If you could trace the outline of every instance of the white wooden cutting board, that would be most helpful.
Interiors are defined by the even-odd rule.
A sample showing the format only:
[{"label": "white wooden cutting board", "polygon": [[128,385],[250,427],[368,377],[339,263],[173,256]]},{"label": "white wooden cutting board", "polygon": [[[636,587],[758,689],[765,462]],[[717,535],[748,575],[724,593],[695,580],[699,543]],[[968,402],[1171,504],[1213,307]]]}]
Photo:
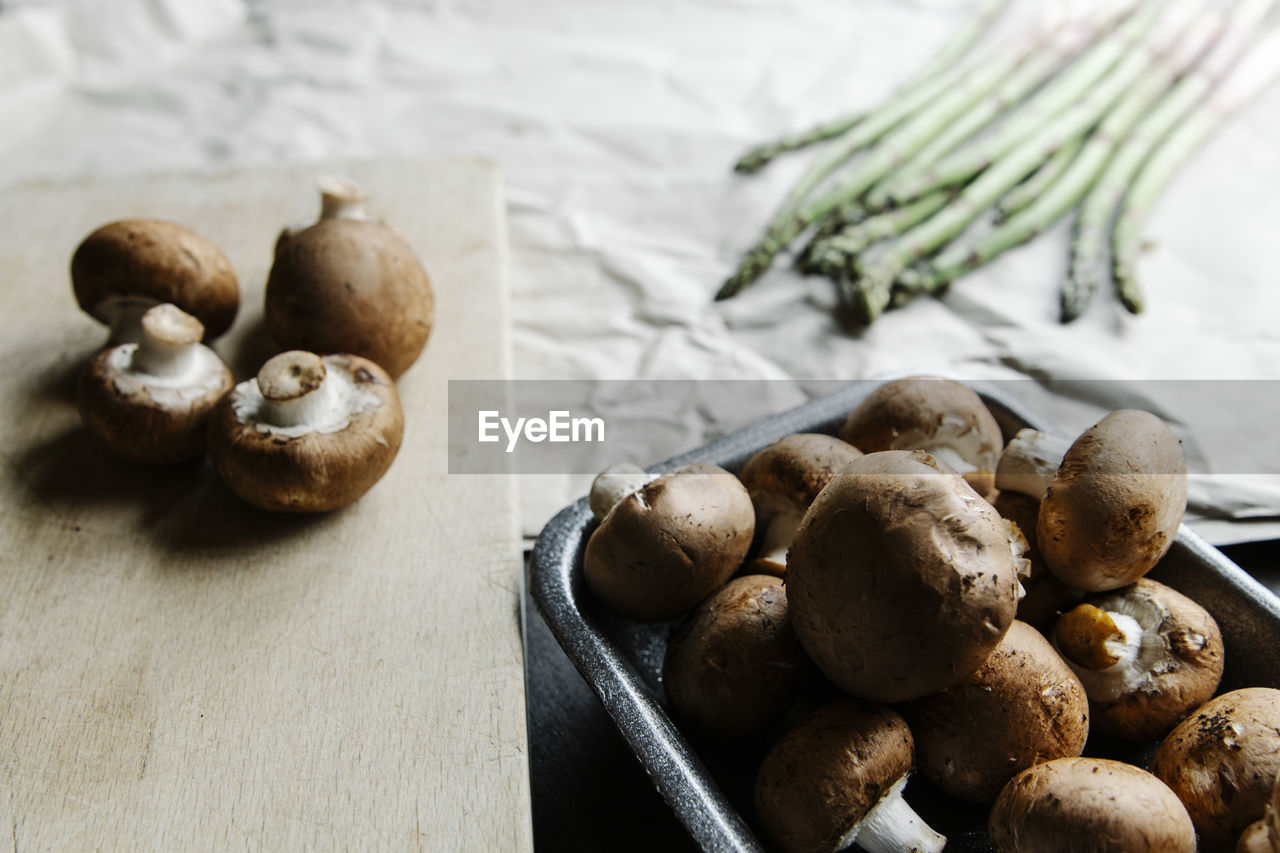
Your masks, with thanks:
[{"label": "white wooden cutting board", "polygon": [[[531,847],[518,603],[519,544],[516,496],[509,481],[496,477],[448,477],[446,454],[447,379],[506,375],[505,226],[498,173],[480,158],[444,158],[376,163],[328,164],[25,187],[0,194],[0,448],[5,462],[0,491],[0,846],[28,849],[390,849],[511,850]],[[148,471],[106,457],[81,429],[73,401],[75,374],[105,334],[74,305],[67,270],[74,246],[94,227],[112,219],[147,215],[182,221],[220,244],[242,277],[242,313],[217,348],[243,379],[275,351],[261,325],[262,288],[279,227],[313,218],[319,207],[313,178],[324,172],[346,173],[368,187],[370,213],[394,223],[417,249],[435,286],[438,320],[422,359],[399,380],[407,427],[403,447],[386,477],[355,506],[316,518],[273,515],[244,505],[223,487],[207,463]]]}]

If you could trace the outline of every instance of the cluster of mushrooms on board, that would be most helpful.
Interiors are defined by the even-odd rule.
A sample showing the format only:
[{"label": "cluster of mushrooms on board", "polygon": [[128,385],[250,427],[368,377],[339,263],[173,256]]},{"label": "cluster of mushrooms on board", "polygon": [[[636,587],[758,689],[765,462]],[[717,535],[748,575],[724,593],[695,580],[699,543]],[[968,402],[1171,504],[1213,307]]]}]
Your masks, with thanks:
[{"label": "cluster of mushrooms on board", "polygon": [[[598,600],[628,620],[671,623],[662,672],[663,690],[676,721],[700,737],[727,742],[766,737],[770,745],[754,779],[753,821],[771,846],[789,853],[828,853],[853,845],[869,851],[940,851],[947,842],[908,806],[908,777],[915,771],[945,795],[987,810],[989,839],[998,851],[1097,850],[1280,850],[1275,786],[1280,767],[1280,689],[1254,687],[1217,694],[1225,660],[1221,630],[1204,606],[1146,576],[1172,546],[1186,506],[1186,469],[1179,442],[1162,420],[1135,409],[1113,412],[1070,442],[1028,429],[1006,440],[979,396],[962,383],[935,377],[913,377],[880,384],[846,419],[839,435],[793,434],[758,452],[737,472],[697,462],[655,476],[625,463],[598,476],[588,500],[597,522],[582,558],[585,584]],[[1085,754],[1090,733],[1155,749],[1147,766]]]},{"label": "cluster of mushrooms on board", "polygon": [[434,320],[434,293],[424,268],[408,242],[392,227],[365,214],[363,189],[346,179],[321,179],[321,213],[316,223],[280,233],[265,293],[265,326],[281,352],[263,363],[255,376],[237,384],[227,363],[207,344],[231,328],[240,306],[239,281],[229,260],[214,243],[184,225],[160,219],[126,219],[108,223],[89,234],[75,250],[71,263],[72,289],[81,308],[110,328],[108,344],[91,359],[78,382],[77,404],[86,429],[112,453],[133,463],[168,465],[197,459],[207,452],[218,474],[233,492],[256,507],[283,512],[322,512],[346,506],[365,494],[391,466],[401,444],[405,424],[395,383],[423,351]]}]

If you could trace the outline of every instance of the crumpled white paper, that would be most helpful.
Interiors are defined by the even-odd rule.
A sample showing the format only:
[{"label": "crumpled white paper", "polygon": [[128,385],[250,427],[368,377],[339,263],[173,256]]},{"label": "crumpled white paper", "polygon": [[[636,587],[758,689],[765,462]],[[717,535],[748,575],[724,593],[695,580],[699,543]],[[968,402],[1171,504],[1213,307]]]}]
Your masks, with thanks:
[{"label": "crumpled white paper", "polygon": [[[973,4],[882,0],[655,0],[641,5],[558,0],[526,5],[478,0],[348,3],[289,0],[2,1],[0,18],[0,187],[23,180],[323,158],[458,152],[484,153],[500,162],[507,184],[512,245],[512,337],[517,378],[848,378],[942,369],[987,378],[1035,377],[1040,394],[1028,402],[1070,430],[1087,426],[1104,408],[1054,393],[1055,378],[1113,379],[1114,404],[1142,403],[1150,379],[1280,379],[1280,296],[1271,249],[1280,226],[1279,92],[1273,90],[1213,139],[1161,200],[1141,270],[1150,295],[1147,314],[1131,318],[1102,298],[1082,320],[1065,328],[1056,322],[1056,287],[1065,263],[1065,224],[958,284],[941,300],[923,299],[859,332],[840,328],[828,282],[797,277],[784,261],[737,299],[713,305],[711,295],[762,226],[806,159],[795,155],[748,179],[730,174],[731,163],[747,145],[882,97],[927,59]],[[1218,543],[1274,535],[1278,528],[1258,520],[1280,516],[1280,458],[1260,450],[1256,469],[1194,482],[1195,528]],[[538,477],[523,484],[527,533],[586,488],[587,477]],[[693,423],[687,446],[733,425]],[[1173,407],[1166,416],[1192,426],[1198,414]]]}]

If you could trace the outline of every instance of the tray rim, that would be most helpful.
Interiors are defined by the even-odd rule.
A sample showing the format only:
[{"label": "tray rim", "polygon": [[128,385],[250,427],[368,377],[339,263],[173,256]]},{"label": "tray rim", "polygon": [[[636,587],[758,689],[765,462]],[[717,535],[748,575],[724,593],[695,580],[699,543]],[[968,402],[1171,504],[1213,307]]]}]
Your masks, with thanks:
[{"label": "tray rim", "polygon": [[[577,568],[594,521],[585,496],[562,509],[542,528],[526,566],[526,582],[536,609],[565,653],[595,694],[665,801],[694,841],[704,850],[761,853],[766,849],[718,785],[683,733],[623,650],[578,603],[586,588]],[[655,474],[695,461],[707,461],[734,470],[758,449],[791,433],[816,431],[843,418],[873,388],[906,375],[853,380],[837,390],[739,428],[694,449],[646,468]],[[1221,579],[1280,623],[1280,598],[1184,524],[1179,529],[1176,544],[1219,573]],[[1054,426],[1017,399],[1012,398],[994,382],[935,371],[929,376],[956,379],[976,391],[1004,428],[1006,423],[1061,434]]]}]

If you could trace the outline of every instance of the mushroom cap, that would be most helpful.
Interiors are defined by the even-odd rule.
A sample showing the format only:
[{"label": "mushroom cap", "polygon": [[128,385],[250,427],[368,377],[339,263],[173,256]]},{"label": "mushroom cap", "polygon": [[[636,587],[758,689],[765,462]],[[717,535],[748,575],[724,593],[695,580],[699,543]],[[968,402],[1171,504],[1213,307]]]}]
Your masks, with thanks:
[{"label": "mushroom cap", "polygon": [[831,853],[889,790],[911,770],[913,754],[912,734],[902,717],[887,707],[846,699],[824,706],[800,721],[771,748],[758,770],[754,798],[758,819],[768,838],[786,853]]},{"label": "mushroom cap", "polygon": [[1097,758],[1065,757],[1038,764],[1022,771],[1006,785],[997,798],[989,816],[989,835],[997,853],[1048,853],[1052,851],[1090,850],[1100,853],[1194,853],[1196,846],[1195,830],[1185,808],[1171,790],[1155,776],[1135,766],[1117,761]]},{"label": "mushroom cap", "polygon": [[325,353],[350,353],[374,360],[395,379],[402,375],[424,350],[434,319],[434,295],[428,276],[410,244],[394,229],[380,222],[342,218],[326,219],[280,240],[266,286],[264,322],[282,347]]},{"label": "mushroom cap", "polygon": [[859,449],[838,438],[823,434],[803,433],[786,436],[753,455],[738,474],[751,496],[756,509],[758,522],[764,511],[772,513],[782,506],[802,514],[826,485],[843,466],[863,455]]},{"label": "mushroom cap", "polygon": [[584,556],[584,576],[591,591],[616,613],[637,621],[654,622],[672,618],[691,608],[728,580],[746,556],[754,533],[754,514],[750,498],[737,477],[722,468],[706,463],[692,463],[664,474],[621,499],[591,533]]},{"label": "mushroom cap", "polygon": [[622,462],[610,466],[594,478],[588,497],[588,505],[597,521],[602,520],[619,500],[645,483],[656,479],[658,475],[650,474],[640,467],[630,463]]},{"label": "mushroom cap", "polygon": [[[335,381],[343,406],[330,412],[319,426],[274,427],[263,416],[266,405],[258,377],[241,383],[223,398],[210,419],[209,450],[217,471],[230,488],[244,500],[263,509],[290,512],[322,512],[346,506],[365,494],[387,471],[399,450],[405,422],[392,378],[377,363],[353,354],[324,355],[324,382]],[[268,362],[263,371],[275,361],[297,353],[284,353]],[[313,390],[307,382],[302,380],[300,390]]]},{"label": "mushroom cap", "polygon": [[1163,557],[1175,539],[1187,501],[1186,465],[1178,440],[1158,417],[1136,409],[1113,411],[1076,439],[1068,450],[1054,480],[1041,503],[1037,527],[1039,548],[1050,568],[1067,584],[1095,592],[1129,585],[1149,571]]},{"label": "mushroom cap", "polygon": [[105,224],[86,237],[73,253],[70,270],[74,294],[81,308],[101,322],[111,324],[110,307],[119,300],[139,300],[147,304],[172,303],[204,324],[206,339],[214,339],[230,328],[239,308],[239,283],[229,260],[214,243],[186,226],[160,219],[126,219]]},{"label": "mushroom cap", "polygon": [[1025,593],[1018,603],[1017,618],[1042,632],[1048,632],[1059,614],[1075,605],[1085,593],[1064,583],[1050,570],[1038,548],[1036,530],[1040,501],[1025,494],[1008,490],[1000,490],[992,503],[1001,516],[1016,525],[1027,541],[1027,548],[1024,554],[1028,565],[1027,573],[1020,579]]},{"label": "mushroom cap", "polygon": [[145,359],[136,358],[141,344],[128,343],[101,350],[88,363],[78,379],[77,406],[85,427],[115,455],[138,464],[167,465],[194,459],[203,453],[206,441],[206,426],[212,409],[234,384],[232,372],[213,350],[198,343],[204,330],[198,320],[168,304],[152,308],[144,319],[160,333],[170,333],[169,346],[187,346],[181,369],[166,376],[149,373]]},{"label": "mushroom cap", "polygon": [[1238,840],[1236,848],[1237,853],[1280,853],[1280,776],[1278,776],[1273,786],[1272,798],[1266,808],[1264,817],[1247,827]]},{"label": "mushroom cap", "polygon": [[692,728],[713,737],[726,739],[748,737],[763,732],[797,700],[810,665],[792,629],[783,581],[770,575],[748,575],[732,579],[708,598],[673,633],[667,645],[662,681],[669,702],[680,718]]},{"label": "mushroom cap", "polygon": [[999,426],[976,392],[959,382],[941,377],[915,376],[888,382],[875,389],[848,415],[840,433],[841,438],[866,453],[887,450],[925,450],[953,465],[984,498],[994,496],[994,474],[1004,442]]},{"label": "mushroom cap", "polygon": [[794,434],[783,438],[756,453],[739,472],[739,477],[747,488],[755,508],[757,536],[761,543],[758,555],[752,564],[752,570],[778,575],[785,575],[785,552],[805,510],[840,468],[863,453],[839,438],[823,434]]},{"label": "mushroom cap", "polygon": [[850,694],[880,701],[902,701],[942,690],[973,672],[997,645],[1014,618],[1020,587],[1007,523],[963,480],[924,451],[884,451],[868,454],[848,464],[819,495],[805,515],[791,545],[787,563],[788,593],[796,631],[809,656],[832,682]]},{"label": "mushroom cap", "polygon": [[1090,697],[1092,726],[1102,733],[1132,740],[1155,740],[1164,736],[1176,724],[1214,695],[1224,668],[1224,648],[1220,629],[1210,613],[1197,603],[1168,586],[1143,577],[1131,586],[1088,598],[1086,602],[1105,611],[1118,612],[1136,619],[1150,635],[1139,652],[1139,663],[1145,671],[1140,680],[1126,682],[1120,695],[1104,694],[1095,685],[1095,678],[1108,670],[1094,672],[1074,663],[1066,653],[1063,658],[1080,676]]},{"label": "mushroom cap", "polygon": [[921,773],[945,792],[962,799],[990,804],[1013,775],[1043,761],[1082,754],[1089,731],[1089,706],[1082,683],[1041,634],[1023,622],[1015,621],[1001,642],[976,671],[950,688],[912,702],[908,715],[916,740],[918,765]]},{"label": "mushroom cap", "polygon": [[1210,700],[1170,732],[1155,751],[1150,769],[1176,793],[1188,810],[1204,849],[1229,848],[1249,824],[1263,817],[1280,765],[1280,689],[1257,687],[1231,691]]}]

